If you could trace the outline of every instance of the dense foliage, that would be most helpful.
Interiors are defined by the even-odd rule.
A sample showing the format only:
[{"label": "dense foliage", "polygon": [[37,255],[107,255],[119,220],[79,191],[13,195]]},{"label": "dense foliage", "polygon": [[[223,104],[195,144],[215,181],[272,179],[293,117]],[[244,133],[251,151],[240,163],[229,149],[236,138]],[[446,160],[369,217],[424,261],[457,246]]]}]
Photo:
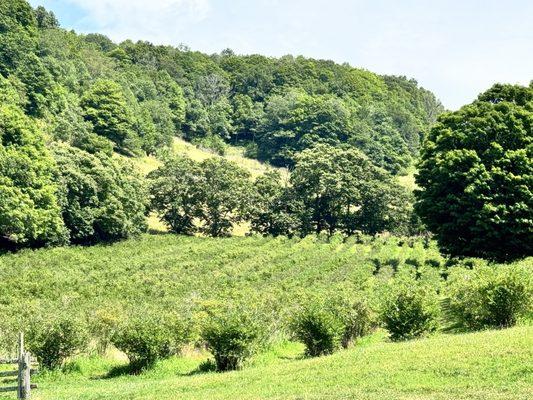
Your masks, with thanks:
[{"label": "dense foliage", "polygon": [[35,125],[20,109],[14,106],[2,105],[0,109],[0,247],[29,246],[38,246],[64,243],[67,239],[67,233],[60,215],[60,208],[57,198],[57,187],[54,181],[55,162],[45,146],[44,138]]},{"label": "dense foliage", "polygon": [[52,149],[57,165],[57,180],[60,190],[58,198],[62,208],[63,221],[70,233],[70,242],[84,244],[102,241],[110,241],[129,237],[143,232],[146,228],[145,214],[147,197],[143,182],[128,163],[112,159],[101,153],[94,155],[64,144],[55,144]]},{"label": "dense foliage", "polygon": [[155,312],[150,313],[148,309],[135,310],[134,315],[130,316],[116,326],[115,330],[111,338],[112,343],[120,350],[126,354],[129,360],[130,372],[136,373],[142,370],[153,366],[157,360],[179,353],[182,347],[187,341],[187,334],[182,322],[168,313],[163,314]]},{"label": "dense foliage", "polygon": [[43,315],[41,320],[35,321],[29,332],[28,339],[28,347],[32,354],[36,356],[38,361],[42,367],[49,369],[54,369],[62,366],[66,359],[87,348],[89,338],[85,322],[73,315],[61,315],[53,317]]},{"label": "dense foliage", "polygon": [[248,172],[231,162],[221,158],[210,158],[198,164],[188,158],[172,157],[163,166],[149,174],[152,209],[158,213],[163,221],[169,226],[172,232],[182,234],[191,234],[198,231],[210,236],[229,236],[234,225],[244,219],[252,188]]},{"label": "dense foliage", "polygon": [[258,177],[252,186],[249,177],[249,173],[233,163],[221,158],[211,158],[199,163],[183,157],[171,157],[160,167],[149,175],[152,208],[173,233],[190,234],[198,231],[210,236],[227,236],[236,224],[243,221],[250,222],[252,232],[268,235],[303,236],[314,233],[319,234],[325,232],[330,236],[338,232],[349,236],[359,232],[374,234],[386,231],[401,234],[411,234],[413,229],[412,201],[409,192],[397,183],[389,173],[377,167],[361,152],[352,148],[343,149],[326,145],[318,145],[302,152],[296,159],[296,165],[288,181],[284,183],[279,172],[272,171]]},{"label": "dense foliage", "polygon": [[449,280],[449,290],[448,309],[456,326],[465,329],[505,328],[514,325],[519,318],[526,317],[533,311],[533,299],[531,270],[514,266],[508,266],[497,269],[490,267],[480,267],[473,270],[467,270],[459,269],[452,274]]},{"label": "dense foliage", "polygon": [[233,309],[227,308],[221,312],[215,313],[210,313],[208,321],[203,329],[201,337],[205,342],[207,349],[213,354],[217,371],[229,371],[241,368],[245,362],[263,346],[266,338],[266,329],[263,322],[258,317],[249,311],[241,308]]},{"label": "dense foliage", "polygon": [[[97,241],[108,235],[100,235],[91,220],[96,213],[110,220],[117,218],[117,210],[131,208],[123,204],[111,208],[101,199],[78,213],[73,205],[63,212],[64,222],[58,216],[57,182],[49,181],[54,168],[45,148],[53,142],[63,142],[80,150],[74,152],[77,159],[92,160],[88,152],[100,160],[85,163],[83,184],[87,185],[94,163],[103,163],[106,169],[120,169],[112,179],[115,183],[126,178],[127,170],[110,165],[101,154],[112,157],[114,151],[126,156],[161,155],[177,135],[223,155],[227,143],[239,143],[247,147],[247,155],[281,166],[293,167],[300,162],[300,153],[321,144],[358,153],[361,160],[366,154],[368,169],[378,167],[393,174],[403,172],[410,166],[422,140],[442,108],[433,95],[405,77],[380,76],[373,73],[328,61],[294,57],[270,58],[257,55],[240,56],[227,49],[219,54],[207,55],[183,47],[157,46],[150,43],[125,41],[117,44],[100,34],[79,35],[61,28],[55,15],[42,7],[34,9],[24,0],[2,2],[0,9],[0,95],[4,120],[21,120],[20,127],[41,142],[38,157],[24,160],[12,154],[8,158],[24,162],[42,184],[15,179],[10,171],[1,171],[2,186],[7,187],[2,194],[9,209],[1,214],[0,236],[12,246],[41,246],[68,241],[66,225],[73,235],[73,242]],[[235,194],[223,184],[229,177],[234,169],[223,165],[223,161],[208,161],[204,166],[203,206],[196,208],[195,217],[201,222],[196,230],[212,235],[227,235],[232,225],[239,220]],[[259,233],[285,234],[297,231],[323,230],[322,211],[318,211],[317,220],[304,225],[293,213],[300,205],[288,201],[285,193],[276,202],[281,215],[272,215],[268,210],[251,222]],[[385,212],[364,231],[382,231],[394,199],[403,199],[400,193],[388,193],[383,203],[360,207]],[[128,220],[128,225],[109,235],[114,238],[126,236],[144,229],[138,219],[125,215],[120,221]],[[36,143],[20,142],[15,146],[18,154],[35,151]],[[177,232],[193,233],[190,221],[184,220],[171,229]],[[72,167],[62,179],[70,183],[69,191],[88,189],[73,187]],[[12,215],[15,203],[29,218]],[[2,134],[2,146],[7,147],[9,133]],[[85,227],[71,227],[75,218],[80,223],[81,218]],[[64,167],[66,155],[59,155],[60,169]],[[338,228],[327,225],[323,229],[332,231]],[[265,207],[264,192],[259,197]]]},{"label": "dense foliage", "polygon": [[533,84],[528,87],[504,85],[497,85],[479,96],[478,100],[456,112],[442,115],[430,134],[423,148],[417,181],[422,190],[418,192],[417,211],[431,231],[435,233],[443,250],[453,255],[476,256],[495,259],[513,259],[533,254]]}]

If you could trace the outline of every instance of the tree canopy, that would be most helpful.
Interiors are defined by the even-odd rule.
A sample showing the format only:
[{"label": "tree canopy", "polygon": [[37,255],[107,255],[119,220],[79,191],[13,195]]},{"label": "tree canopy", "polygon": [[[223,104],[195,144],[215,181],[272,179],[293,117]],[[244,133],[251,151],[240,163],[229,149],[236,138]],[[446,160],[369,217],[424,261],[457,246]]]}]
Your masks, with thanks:
[{"label": "tree canopy", "polygon": [[422,151],[417,183],[423,189],[417,192],[417,211],[431,231],[435,233],[443,250],[453,255],[468,256],[478,256],[495,259],[510,259],[533,254],[533,86],[526,87],[507,85],[496,85],[488,91],[480,95],[477,101],[455,112],[442,115],[430,133]]}]

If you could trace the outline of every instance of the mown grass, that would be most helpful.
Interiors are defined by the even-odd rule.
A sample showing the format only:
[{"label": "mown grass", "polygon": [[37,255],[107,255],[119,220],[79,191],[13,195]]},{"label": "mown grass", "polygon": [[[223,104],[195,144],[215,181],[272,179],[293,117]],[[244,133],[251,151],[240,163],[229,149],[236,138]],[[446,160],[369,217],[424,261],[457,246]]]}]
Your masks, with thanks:
[{"label": "mown grass", "polygon": [[401,343],[389,343],[380,335],[350,349],[330,356],[313,359],[301,359],[301,345],[289,343],[274,349],[244,370],[230,373],[198,373],[197,368],[206,355],[181,357],[160,362],[155,369],[138,376],[121,376],[107,379],[105,374],[120,363],[95,358],[78,360],[72,373],[45,375],[37,378],[40,387],[33,398],[44,400],[147,399],[169,400],[178,399],[204,400],[213,399],[362,399],[368,400],[395,399],[416,399],[453,400],[457,399],[504,400],[527,400],[533,395],[533,327],[526,326],[504,330],[456,335],[438,335],[425,339]]}]

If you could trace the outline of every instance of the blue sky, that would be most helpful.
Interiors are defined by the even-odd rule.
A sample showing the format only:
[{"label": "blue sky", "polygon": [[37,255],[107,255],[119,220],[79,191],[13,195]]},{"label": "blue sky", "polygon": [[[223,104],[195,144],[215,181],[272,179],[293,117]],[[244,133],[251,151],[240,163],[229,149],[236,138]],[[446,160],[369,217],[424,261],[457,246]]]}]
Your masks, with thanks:
[{"label": "blue sky", "polygon": [[157,44],[185,44],[193,49],[211,53],[230,48],[241,54],[257,53],[275,56],[290,54],[335,60],[383,74],[405,75],[416,79],[422,86],[433,91],[449,109],[455,109],[471,101],[480,93],[496,82],[503,82],[527,84],[533,79],[533,1],[528,0],[335,0],[40,0],[31,0],[32,5],[42,5],[56,13],[63,27],[83,33],[101,32],[118,42],[125,39],[148,40]]}]

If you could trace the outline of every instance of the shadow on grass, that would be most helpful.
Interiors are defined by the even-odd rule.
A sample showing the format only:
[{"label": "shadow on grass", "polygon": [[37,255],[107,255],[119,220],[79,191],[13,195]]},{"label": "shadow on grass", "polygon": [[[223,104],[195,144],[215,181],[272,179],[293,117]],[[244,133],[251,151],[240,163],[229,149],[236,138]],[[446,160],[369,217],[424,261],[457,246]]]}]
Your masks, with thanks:
[{"label": "shadow on grass", "polygon": [[191,371],[186,373],[180,374],[182,376],[192,376],[204,374],[208,373],[217,372],[217,370],[216,365],[214,361],[210,359],[208,359],[200,364],[197,368]]},{"label": "shadow on grass", "polygon": [[147,369],[141,369],[134,367],[129,364],[124,364],[126,365],[121,365],[112,367],[106,374],[90,378],[93,380],[111,379],[116,378],[123,376],[137,376],[142,374],[142,373],[147,371]]}]

